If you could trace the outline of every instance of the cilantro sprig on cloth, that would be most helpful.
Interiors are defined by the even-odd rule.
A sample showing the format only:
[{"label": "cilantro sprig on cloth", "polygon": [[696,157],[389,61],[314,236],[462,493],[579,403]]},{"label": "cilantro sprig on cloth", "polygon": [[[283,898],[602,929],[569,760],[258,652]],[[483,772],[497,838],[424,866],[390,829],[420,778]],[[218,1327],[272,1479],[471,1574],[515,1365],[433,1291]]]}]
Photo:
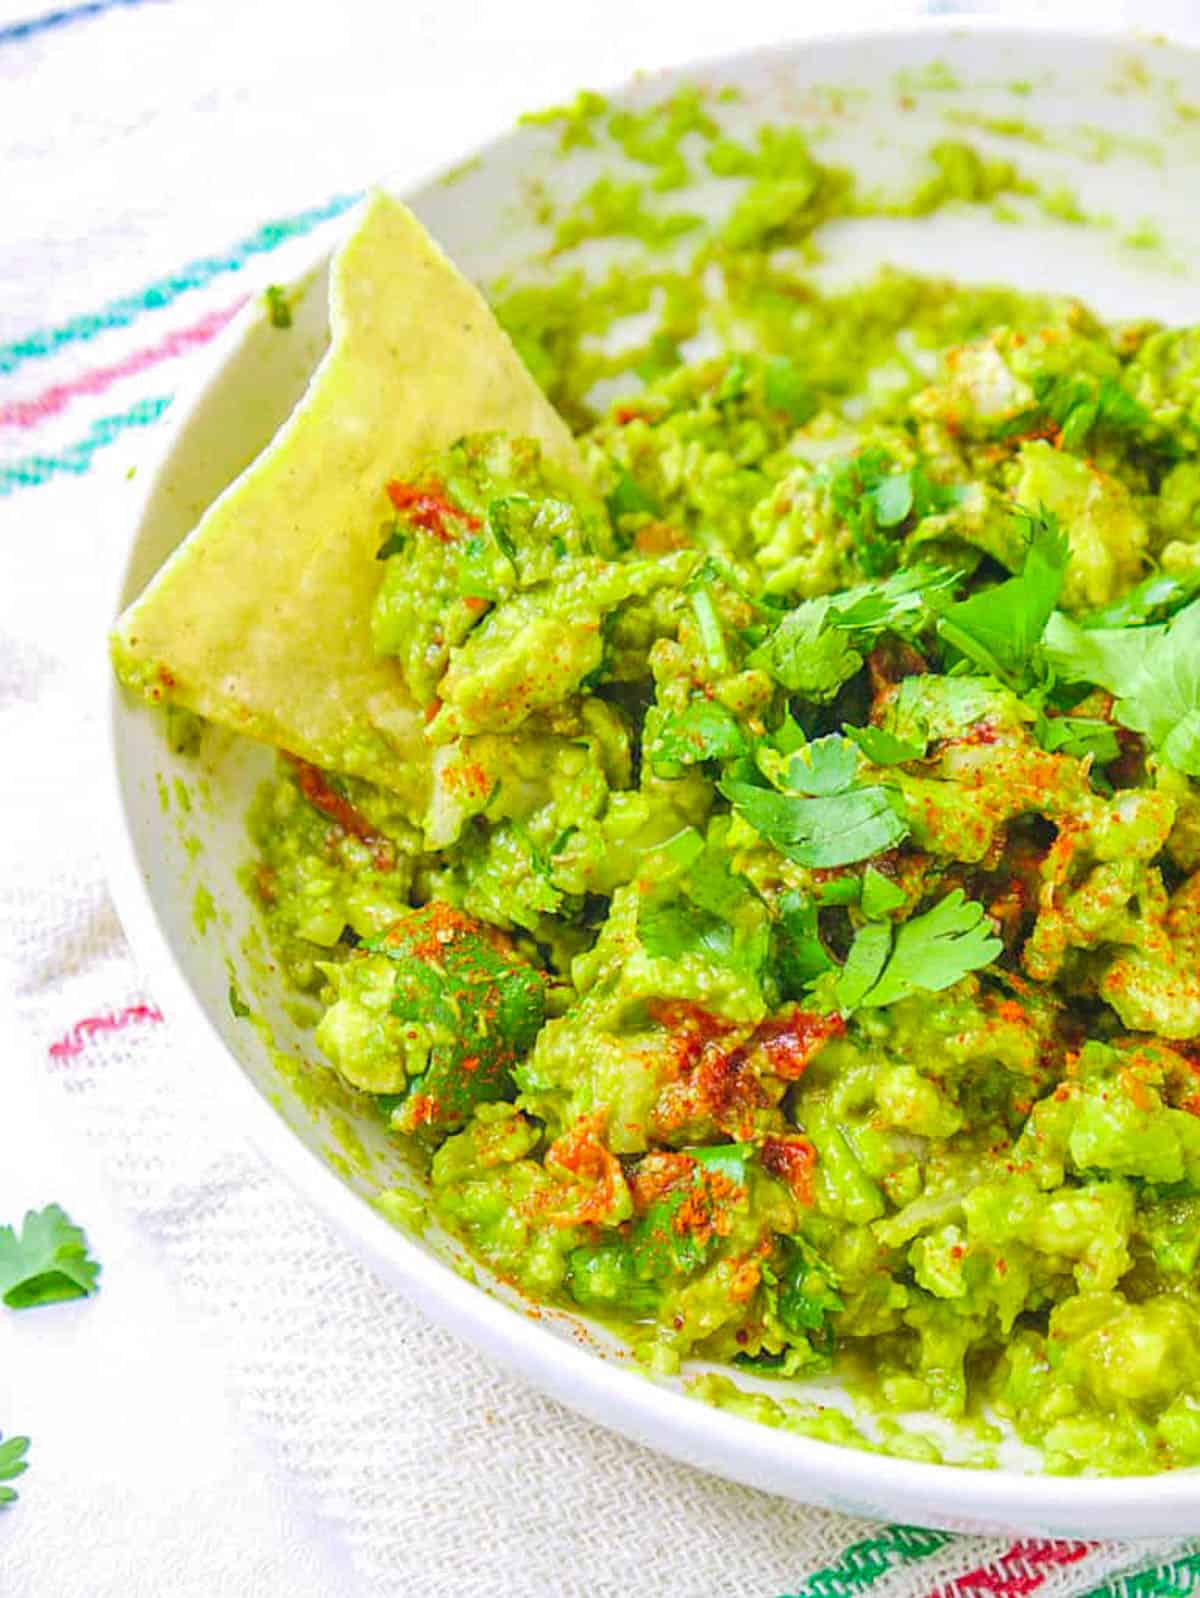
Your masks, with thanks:
[{"label": "cilantro sprig on cloth", "polygon": [[21,1476],[28,1467],[26,1456],[30,1445],[30,1438],[22,1436],[14,1436],[0,1442],[0,1508],[12,1504],[19,1496],[15,1489],[5,1484]]},{"label": "cilantro sprig on cloth", "polygon": [[58,1204],[50,1204],[40,1211],[27,1211],[20,1231],[10,1226],[0,1226],[0,1297],[9,1308],[19,1309],[40,1306],[87,1296],[97,1290],[100,1265],[89,1257],[86,1236]]}]

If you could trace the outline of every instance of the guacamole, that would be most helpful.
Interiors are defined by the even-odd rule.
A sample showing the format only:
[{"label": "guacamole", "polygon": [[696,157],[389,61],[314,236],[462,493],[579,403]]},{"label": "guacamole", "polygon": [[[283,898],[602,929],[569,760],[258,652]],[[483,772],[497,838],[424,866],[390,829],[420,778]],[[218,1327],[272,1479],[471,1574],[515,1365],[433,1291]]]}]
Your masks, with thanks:
[{"label": "guacamole", "polygon": [[[696,255],[589,278],[573,267],[494,292],[499,321],[575,435],[574,456],[519,428],[478,428],[368,483],[374,559],[359,636],[420,728],[422,782],[368,780],[364,768],[284,754],[253,805],[248,880],[286,980],[322,1005],[315,1044],[428,1170],[429,1211],[490,1268],[531,1295],[619,1326],[650,1370],[715,1361],[697,1391],[742,1413],[865,1446],[865,1435],[839,1413],[805,1404],[804,1379],[834,1371],[881,1422],[870,1444],[928,1459],[938,1450],[894,1421],[932,1412],[989,1434],[1001,1420],[1055,1472],[1145,1473],[1200,1462],[1200,330],[1104,324],[1077,301],[885,272],[852,288],[820,293],[798,248],[827,217],[865,212],[850,175],[820,166],[790,130],[765,130],[756,149],[725,141],[693,96],[665,143],[631,114],[609,132],[652,176],[643,187],[598,183],[558,225],[554,254],[621,233],[661,247],[694,235]],[[646,212],[645,195],[679,186],[679,139],[702,140],[709,171],[745,180],[728,217],[706,234],[697,215]],[[908,211],[1029,192],[1017,174],[945,144]],[[656,326],[614,352],[601,339],[622,318],[653,310]],[[593,107],[562,113],[563,139],[584,137]],[[738,1388],[738,1373],[772,1379],[771,1396]]]}]

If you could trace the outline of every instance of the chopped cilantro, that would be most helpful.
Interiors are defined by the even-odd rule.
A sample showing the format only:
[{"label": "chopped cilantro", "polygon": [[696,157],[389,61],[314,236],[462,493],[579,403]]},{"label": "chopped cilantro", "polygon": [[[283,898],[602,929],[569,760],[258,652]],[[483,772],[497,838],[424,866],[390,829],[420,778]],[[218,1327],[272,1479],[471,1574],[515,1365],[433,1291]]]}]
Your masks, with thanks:
[{"label": "chopped cilantro", "polygon": [[863,876],[859,902],[864,916],[871,920],[883,920],[890,916],[891,912],[903,906],[906,901],[906,895],[903,889],[873,866],[868,866]]},{"label": "chopped cilantro", "polygon": [[789,890],[780,896],[776,906],[776,921],[773,931],[772,958],[775,977],[784,1001],[798,999],[815,979],[833,968],[834,963],[820,939],[818,909],[814,900],[799,890]]},{"label": "chopped cilantro", "polygon": [[830,600],[830,625],[868,637],[886,631],[894,631],[905,637],[915,637],[929,627],[943,603],[942,597],[960,581],[960,573],[950,568],[919,562],[896,572],[884,580],[858,585],[847,589]]},{"label": "chopped cilantro", "polygon": [[747,748],[746,739],[734,715],[717,701],[697,698],[691,701],[681,712],[652,713],[647,718],[646,752],[654,766],[697,763],[702,761],[733,759],[745,753]]},{"label": "chopped cilantro", "polygon": [[894,631],[905,637],[915,636],[931,625],[941,596],[958,582],[958,574],[950,569],[921,564],[900,571],[883,580],[854,586],[835,596],[824,596],[798,603],[746,659],[749,666],[764,670],[785,689],[818,703],[831,699],[860,669],[864,659],[857,646],[867,644],[880,633]]},{"label": "chopped cilantro", "polygon": [[1043,749],[1079,759],[1090,757],[1098,764],[1103,765],[1117,758],[1121,748],[1112,725],[1100,719],[1067,715],[1052,718],[1041,715],[1036,726],[1038,741]]},{"label": "chopped cilantro", "polygon": [[886,451],[874,447],[835,465],[828,478],[831,506],[851,533],[862,569],[871,577],[881,576],[896,567],[899,557],[899,545],[894,533],[908,522],[947,510],[959,500],[959,489],[934,483],[920,466],[897,470]]},{"label": "chopped cilantro", "polygon": [[770,932],[758,898],[744,881],[732,872],[722,850],[708,848],[688,866],[684,882],[644,900],[639,908],[638,937],[648,956],[675,961],[698,953],[714,964],[757,978],[767,959]]},{"label": "chopped cilantro", "polygon": [[[537,971],[471,919],[436,901],[406,916],[387,934],[364,945],[373,953],[386,955],[394,967],[390,1014],[428,1029],[430,1044],[424,1073],[409,1084],[409,1102],[419,1095],[423,1112],[417,1124],[444,1132],[462,1123],[476,1104],[496,1100],[508,1091],[511,1069],[532,1044],[545,1018],[545,988]],[[462,1025],[465,1016],[473,1018],[469,1029]]]},{"label": "chopped cilantro", "polygon": [[830,735],[803,746],[793,754],[787,768],[787,785],[790,790],[812,797],[823,797],[843,793],[853,785],[859,762],[859,753],[854,745],[838,735]]},{"label": "chopped cilantro", "polygon": [[22,1436],[14,1436],[0,1442],[0,1507],[6,1506],[16,1501],[18,1497],[16,1490],[5,1484],[16,1479],[28,1469],[26,1456],[30,1445],[30,1438]]},{"label": "chopped cilantro", "polygon": [[897,796],[878,784],[859,785],[856,778],[860,755],[853,744],[835,734],[798,747],[784,760],[768,749],[761,758],[776,787],[765,787],[744,778],[740,768],[718,784],[719,790],[759,835],[795,863],[814,868],[828,868],[853,863],[894,846],[908,835],[908,824],[901,813]]},{"label": "chopped cilantro", "polygon": [[[713,1227],[697,1230],[688,1224],[684,1208],[691,1201],[707,1199],[703,1207],[711,1210],[744,1202],[749,1166],[754,1151],[751,1145],[731,1144],[691,1148],[680,1151],[693,1161],[690,1176],[649,1205],[632,1227],[630,1247],[636,1274],[642,1279],[656,1280],[675,1273],[690,1274],[705,1264],[713,1245]],[[719,1197],[712,1193],[708,1179],[715,1174],[734,1186]]]},{"label": "chopped cilantro", "polygon": [[277,284],[269,284],[264,293],[264,297],[271,325],[279,330],[291,328],[293,320],[291,308],[284,289]]},{"label": "chopped cilantro", "polygon": [[846,1013],[857,1008],[879,1008],[919,992],[938,992],[952,985],[968,973],[990,963],[1003,949],[981,904],[965,898],[961,889],[955,889],[929,910],[900,925],[893,936],[889,925],[875,921],[858,932],[846,961],[831,990],[836,1007]]},{"label": "chopped cilantro", "polygon": [[1053,668],[1068,680],[1097,684],[1117,696],[1112,713],[1120,724],[1145,736],[1150,745],[1177,769],[1189,775],[1200,776],[1200,603],[1198,599],[1176,614],[1170,622],[1131,628],[1084,628],[1058,612],[1050,618],[1043,641],[1043,654]]},{"label": "chopped cilantro", "polygon": [[1048,424],[1058,429],[1061,446],[1070,451],[1079,451],[1097,426],[1127,431],[1138,431],[1149,423],[1150,417],[1140,403],[1111,376],[1097,381],[1094,377],[1039,373],[1033,378],[1034,406],[1007,420],[999,430],[1000,437],[1019,437]]},{"label": "chopped cilantro", "polygon": [[829,1318],[843,1310],[844,1304],[838,1292],[833,1272],[807,1243],[797,1238],[787,1238],[785,1242],[785,1261],[778,1280],[778,1310],[780,1319],[789,1330],[807,1334],[820,1352],[831,1352],[833,1336]]},{"label": "chopped cilantro", "polygon": [[853,647],[845,634],[829,625],[830,602],[823,598],[801,603],[788,613],[780,624],[747,658],[748,665],[766,672],[784,688],[818,703],[833,698],[842,684],[857,674],[863,663],[863,657]]},{"label": "chopped cilantro", "polygon": [[856,727],[847,725],[843,727],[843,734],[855,743],[871,763],[880,766],[890,766],[924,758],[926,744],[903,739],[884,729],[871,726]]},{"label": "chopped cilantro", "polygon": [[1036,646],[1061,594],[1069,553],[1067,541],[1052,513],[1044,511],[1034,515],[1023,511],[1031,531],[1021,574],[946,607],[938,621],[939,636],[981,670],[1019,689],[1030,686]]},{"label": "chopped cilantro", "polygon": [[821,797],[787,794],[732,779],[719,785],[722,793],[762,838],[799,865],[826,868],[853,863],[895,846],[908,835],[908,823],[899,815],[894,798],[881,786],[859,787]]},{"label": "chopped cilantro", "polygon": [[703,952],[719,965],[735,965],[737,961],[735,929],[726,919],[686,900],[674,900],[667,903],[646,902],[641,906],[638,922],[638,934],[643,947],[652,958],[677,960],[695,952]]},{"label": "chopped cilantro", "polygon": [[58,1204],[51,1204],[39,1211],[27,1211],[20,1232],[9,1226],[0,1227],[0,1296],[8,1307],[18,1309],[41,1306],[87,1296],[96,1291],[100,1265],[88,1256],[86,1236]]},{"label": "chopped cilantro", "polygon": [[1108,604],[1078,618],[1080,625],[1087,628],[1126,628],[1166,619],[1195,597],[1200,590],[1200,572],[1179,576],[1159,572],[1146,579]]}]

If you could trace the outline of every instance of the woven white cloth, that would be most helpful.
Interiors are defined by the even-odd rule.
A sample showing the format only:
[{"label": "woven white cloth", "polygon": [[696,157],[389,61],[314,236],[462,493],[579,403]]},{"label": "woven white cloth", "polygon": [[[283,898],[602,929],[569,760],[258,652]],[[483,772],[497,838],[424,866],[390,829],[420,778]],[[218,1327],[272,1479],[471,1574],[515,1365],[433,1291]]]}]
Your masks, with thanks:
[{"label": "woven white cloth", "polygon": [[[25,0],[0,0],[0,858],[0,1221],[55,1198],[87,1227],[105,1274],[96,1300],[0,1319],[0,1433],[29,1432],[35,1439],[18,1506],[0,1514],[0,1593],[5,1598],[236,1598],[646,1594],[684,1598],[957,1591],[1084,1592],[1146,1556],[1135,1549],[912,1538],[740,1489],[666,1462],[546,1401],[423,1318],[363,1268],[217,1115],[205,1087],[205,1063],[180,1049],[133,966],[105,891],[94,816],[104,595],[129,533],[127,471],[176,388],[238,298],[287,273],[288,239],[333,227],[340,200],[386,170],[419,170],[472,143],[525,108],[633,68],[829,23],[823,8],[748,0],[729,8],[627,1],[376,6],[102,1],[31,21]],[[917,8],[864,0],[839,6],[838,21]]]}]

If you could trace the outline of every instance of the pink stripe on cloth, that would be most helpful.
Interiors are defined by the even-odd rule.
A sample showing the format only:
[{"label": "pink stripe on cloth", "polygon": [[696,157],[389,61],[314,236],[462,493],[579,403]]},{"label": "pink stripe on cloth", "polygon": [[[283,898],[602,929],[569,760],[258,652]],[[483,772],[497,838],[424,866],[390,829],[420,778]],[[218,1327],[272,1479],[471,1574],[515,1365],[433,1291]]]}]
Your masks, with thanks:
[{"label": "pink stripe on cloth", "polygon": [[78,396],[100,394],[119,380],[144,372],[165,360],[185,354],[208,342],[227,325],[249,297],[241,296],[230,305],[213,311],[191,326],[175,331],[158,343],[133,352],[118,362],[91,370],[64,382],[52,385],[28,400],[16,400],[0,406],[0,427],[33,428],[61,413]]},{"label": "pink stripe on cloth", "polygon": [[123,1031],[131,1025],[141,1023],[159,1023],[165,1018],[155,1005],[135,1004],[121,1010],[83,1018],[75,1023],[65,1035],[49,1046],[49,1059],[59,1064],[80,1055],[95,1036]]},{"label": "pink stripe on cloth", "polygon": [[994,1562],[967,1572],[930,1594],[928,1598],[965,1598],[969,1595],[989,1594],[996,1598],[1022,1598],[1038,1589],[1053,1571],[1077,1563],[1094,1550],[1092,1543],[1043,1540],[1022,1540],[1015,1543]]}]

